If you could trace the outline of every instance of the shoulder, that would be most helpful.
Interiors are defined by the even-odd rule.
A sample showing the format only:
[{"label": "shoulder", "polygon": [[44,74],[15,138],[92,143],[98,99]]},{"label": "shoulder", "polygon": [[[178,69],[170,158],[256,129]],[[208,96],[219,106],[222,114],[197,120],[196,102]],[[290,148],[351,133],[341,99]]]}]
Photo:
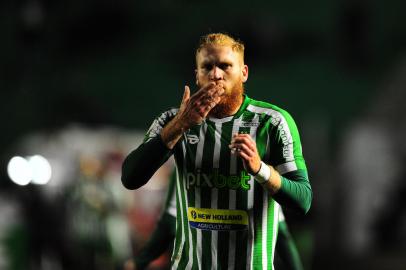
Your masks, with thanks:
[{"label": "shoulder", "polygon": [[177,108],[172,108],[165,111],[155,118],[155,120],[163,124],[167,122],[167,121],[172,119],[177,113],[179,109]]},{"label": "shoulder", "polygon": [[174,118],[177,113],[179,109],[177,108],[172,108],[165,111],[156,117],[147,132],[146,139],[149,139],[156,136],[160,133],[161,129],[171,120]]},{"label": "shoulder", "polygon": [[276,122],[286,121],[289,122],[293,121],[293,119],[290,113],[286,110],[274,104],[265,101],[261,101],[250,98],[249,99],[248,105],[246,110],[252,112],[269,116],[271,118]]},{"label": "shoulder", "polygon": [[173,118],[177,113],[179,109],[177,108],[172,108],[165,111],[156,117],[153,122],[152,126],[163,126]]}]

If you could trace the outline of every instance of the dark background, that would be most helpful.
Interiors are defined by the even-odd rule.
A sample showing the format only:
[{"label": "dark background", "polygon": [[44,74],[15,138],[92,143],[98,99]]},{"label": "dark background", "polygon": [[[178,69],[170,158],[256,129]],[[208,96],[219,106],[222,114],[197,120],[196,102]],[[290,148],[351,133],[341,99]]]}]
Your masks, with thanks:
[{"label": "dark background", "polygon": [[[14,151],[14,147],[26,134],[34,132],[51,132],[62,128],[70,123],[79,123],[92,128],[108,125],[126,129],[146,130],[155,116],[168,108],[179,104],[185,84],[194,87],[194,51],[200,36],[210,32],[226,32],[241,39],[246,45],[246,62],[251,69],[245,91],[249,96],[270,102],[286,109],[293,115],[301,132],[305,157],[307,161],[314,191],[313,208],[305,218],[288,213],[294,233],[309,269],[400,269],[405,266],[405,233],[400,224],[404,224],[405,209],[400,190],[404,190],[404,180],[399,172],[395,188],[385,193],[381,209],[371,223],[367,234],[371,239],[356,250],[346,230],[351,222],[346,212],[357,203],[357,193],[347,191],[362,190],[372,184],[367,177],[353,185],[351,172],[343,159],[350,156],[368,160],[373,164],[374,155],[365,154],[347,144],[358,127],[372,127],[391,132],[383,137],[383,141],[396,142],[387,155],[396,160],[402,160],[397,170],[401,170],[405,160],[404,141],[405,62],[406,42],[406,2],[398,0],[388,1],[320,1],[192,1],[178,0],[134,1],[126,0],[71,1],[20,0],[0,2],[0,101],[1,115],[0,156],[3,166],[0,182],[2,191],[14,190],[5,172],[5,165]],[[387,167],[373,168],[364,173],[374,175],[374,168],[385,175]],[[367,194],[372,197],[381,192],[378,188]],[[359,140],[376,145],[373,140]],[[372,206],[361,211],[375,211]]]}]

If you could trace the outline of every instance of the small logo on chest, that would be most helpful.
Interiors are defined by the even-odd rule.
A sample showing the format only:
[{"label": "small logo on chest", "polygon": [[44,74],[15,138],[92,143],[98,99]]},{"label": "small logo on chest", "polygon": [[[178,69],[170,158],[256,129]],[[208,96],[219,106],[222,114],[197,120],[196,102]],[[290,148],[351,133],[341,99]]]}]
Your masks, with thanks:
[{"label": "small logo on chest", "polygon": [[250,122],[243,121],[241,124],[242,127],[258,127],[260,123],[259,122],[249,121]]},{"label": "small logo on chest", "polygon": [[188,143],[191,144],[195,144],[199,142],[199,139],[197,135],[189,134],[186,135]]}]

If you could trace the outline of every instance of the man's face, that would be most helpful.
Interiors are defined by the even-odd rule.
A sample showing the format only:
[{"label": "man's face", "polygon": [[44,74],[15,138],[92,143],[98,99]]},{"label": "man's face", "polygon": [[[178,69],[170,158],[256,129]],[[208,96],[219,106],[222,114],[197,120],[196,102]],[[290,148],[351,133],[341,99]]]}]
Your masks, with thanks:
[{"label": "man's face", "polygon": [[197,55],[196,62],[197,62],[196,77],[196,82],[199,87],[201,87],[211,82],[214,82],[218,85],[222,85],[225,91],[224,98],[236,95],[235,91],[243,92],[243,83],[248,79],[248,67],[243,63],[242,56],[236,52],[229,46],[210,46],[202,49]]}]

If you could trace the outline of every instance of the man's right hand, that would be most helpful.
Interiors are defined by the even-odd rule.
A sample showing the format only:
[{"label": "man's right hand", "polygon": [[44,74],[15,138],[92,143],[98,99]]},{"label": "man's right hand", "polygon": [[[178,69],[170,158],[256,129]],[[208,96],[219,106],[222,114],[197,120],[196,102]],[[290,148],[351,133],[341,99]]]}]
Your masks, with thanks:
[{"label": "man's right hand", "polygon": [[186,130],[195,125],[201,124],[209,113],[211,109],[215,107],[219,103],[224,92],[223,86],[221,84],[217,85],[213,82],[204,86],[191,96],[190,95],[190,88],[186,85],[184,92],[180,108],[176,116],[162,129],[161,134],[162,141],[166,144],[169,149],[173,148]]},{"label": "man's right hand", "polygon": [[221,101],[221,96],[224,92],[222,85],[217,85],[213,82],[204,86],[191,96],[190,95],[190,90],[188,86],[185,86],[185,89],[179,111],[175,119],[183,123],[185,130],[186,130],[195,125],[202,123],[212,108],[213,108]]}]

